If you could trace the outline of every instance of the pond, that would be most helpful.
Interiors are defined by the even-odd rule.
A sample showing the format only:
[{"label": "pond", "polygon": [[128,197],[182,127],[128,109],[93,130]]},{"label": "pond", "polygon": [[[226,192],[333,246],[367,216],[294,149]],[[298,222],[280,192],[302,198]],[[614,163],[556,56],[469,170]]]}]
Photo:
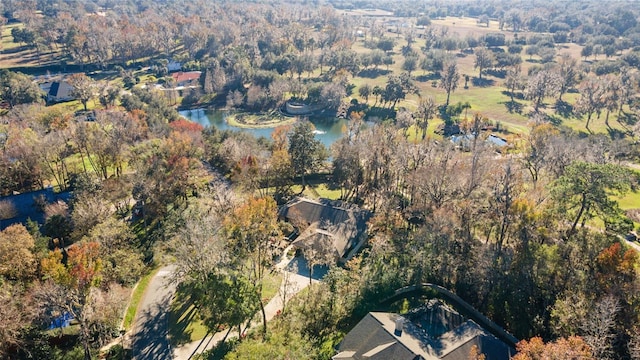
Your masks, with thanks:
[{"label": "pond", "polygon": [[[242,128],[229,125],[226,120],[226,116],[230,113],[228,111],[216,110],[192,109],[194,110],[184,110],[179,112],[182,116],[191,121],[196,122],[206,127],[213,126],[221,130],[230,130],[247,132],[257,137],[262,136],[271,139],[271,134],[275,128]],[[342,131],[343,127],[347,126],[347,120],[334,118],[311,118],[310,120],[316,128],[316,138],[319,140],[328,148],[337,140],[341,138],[343,134]]]}]

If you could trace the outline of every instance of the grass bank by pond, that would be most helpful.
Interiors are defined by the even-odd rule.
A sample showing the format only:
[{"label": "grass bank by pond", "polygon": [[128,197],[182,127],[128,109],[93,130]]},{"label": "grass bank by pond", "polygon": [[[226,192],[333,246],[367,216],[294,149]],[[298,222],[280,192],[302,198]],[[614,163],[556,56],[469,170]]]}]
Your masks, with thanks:
[{"label": "grass bank by pond", "polygon": [[261,114],[245,113],[237,113],[233,114],[229,114],[226,118],[229,125],[240,128],[271,128],[284,125],[293,125],[297,120],[297,118],[284,116],[278,113]]}]

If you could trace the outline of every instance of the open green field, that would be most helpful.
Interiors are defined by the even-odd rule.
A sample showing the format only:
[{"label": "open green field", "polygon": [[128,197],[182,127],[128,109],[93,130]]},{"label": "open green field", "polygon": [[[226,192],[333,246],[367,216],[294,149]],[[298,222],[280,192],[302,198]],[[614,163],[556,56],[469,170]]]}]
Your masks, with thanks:
[{"label": "open green field", "polygon": [[[334,189],[331,185],[326,182],[314,181],[309,181],[302,196],[315,199],[323,198],[327,199],[336,200],[340,198],[341,194],[340,189]],[[292,187],[293,193],[299,193],[302,188],[302,185],[296,185]]]},{"label": "open green field", "polygon": [[14,42],[11,33],[14,28],[21,28],[23,24],[9,24],[2,27],[1,34],[2,38],[0,42],[2,52],[13,50],[22,46]]},{"label": "open green field", "polygon": [[[456,56],[460,81],[457,89],[451,93],[450,104],[470,102],[470,114],[478,112],[494,122],[499,122],[513,133],[526,133],[529,129],[529,118],[533,111],[533,107],[530,101],[516,98],[516,104],[512,104],[504,86],[504,79],[487,74],[483,74],[486,86],[475,86],[473,80],[478,77],[478,70],[474,68],[475,55],[456,51],[450,53]],[[445,32],[450,36],[462,39],[470,35],[477,37],[489,33],[503,33],[508,41],[516,37],[528,37],[534,33],[524,32],[515,33],[505,30],[499,30],[497,21],[491,21],[488,27],[477,23],[475,18],[448,18],[433,20],[431,27]],[[401,47],[407,44],[403,37],[389,34],[396,42],[396,46],[391,53],[395,63],[388,67],[379,66],[379,76],[370,77],[354,76],[350,82],[355,85],[351,98],[358,98],[359,102],[365,102],[357,96],[358,90],[363,84],[384,87],[388,74],[401,74],[404,58],[401,54]],[[417,106],[421,96],[432,96],[440,105],[446,101],[446,91],[433,86],[438,77],[417,69],[412,75],[419,90],[420,96],[411,94],[403,101],[399,102],[397,106],[413,109]],[[556,114],[554,99],[546,98],[541,111],[551,116],[558,125],[563,125],[580,132],[586,132],[584,118],[566,117]],[[556,58],[566,53],[581,61],[586,61],[580,57],[581,46],[572,43],[558,45]],[[540,58],[536,55],[530,57],[522,51],[521,56],[523,60],[521,65],[524,75],[532,66],[540,66]],[[604,114],[601,119],[592,119],[591,131],[595,133],[605,133],[609,130],[604,123]],[[364,45],[364,40],[360,39],[354,43],[352,48],[359,54],[370,52]],[[409,21],[405,18],[398,18],[382,13],[377,15],[376,21],[390,20]],[[612,114],[609,123],[613,130],[625,131]],[[573,104],[580,95],[573,93],[564,94],[563,100]],[[419,51],[423,41],[419,38],[412,48]],[[470,77],[467,90],[463,87],[465,74]],[[372,95],[367,103],[372,106],[375,101]],[[425,32],[419,26],[415,33]],[[510,109],[510,105],[517,105],[516,109]],[[597,60],[592,58],[587,63]],[[506,51],[506,47],[501,48]]]},{"label": "open green field", "polygon": [[22,44],[14,43],[11,33],[12,29],[24,26],[19,23],[5,25],[2,28],[2,38],[0,42],[0,67],[4,68],[21,67],[32,67],[52,65],[60,62],[61,49],[51,49],[41,46],[39,55],[36,49]]},{"label": "open green field", "polygon": [[636,209],[640,209],[640,191],[635,191],[637,192],[630,192],[624,196],[619,198],[617,198],[617,200],[621,209],[626,210]]}]

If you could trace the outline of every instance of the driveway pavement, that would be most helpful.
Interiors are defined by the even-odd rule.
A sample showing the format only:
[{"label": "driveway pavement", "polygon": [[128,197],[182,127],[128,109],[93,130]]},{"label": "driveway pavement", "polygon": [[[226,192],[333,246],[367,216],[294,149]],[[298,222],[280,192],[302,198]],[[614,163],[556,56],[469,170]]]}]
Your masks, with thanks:
[{"label": "driveway pavement", "polygon": [[[168,335],[169,311],[172,298],[176,290],[176,286],[168,281],[176,267],[171,265],[160,269],[150,282],[140,303],[132,331],[126,342],[132,350],[133,359],[138,360],[172,359],[187,360],[192,358],[192,356],[214,347],[225,337],[227,330],[210,335],[201,340],[186,344],[176,348],[171,348]],[[279,291],[265,306],[265,310],[267,321],[273,319],[283,308],[285,303],[295,294],[310,285],[309,272],[303,258],[289,258],[285,255],[275,268],[283,273],[283,279]],[[321,266],[314,269],[312,283],[317,282],[327,272]],[[238,331],[233,331],[227,336],[230,338],[239,336]],[[252,324],[251,328],[261,325],[261,321]],[[256,318],[261,318],[258,313]]]},{"label": "driveway pavement", "polygon": [[175,266],[171,265],[160,269],[150,282],[139,305],[138,310],[132,332],[128,340],[128,344],[132,349],[132,355],[134,360],[171,359],[173,352],[170,345],[168,335],[168,330],[169,310],[172,298],[176,290],[175,285],[169,283],[168,280],[175,269]]},{"label": "driveway pavement", "polygon": [[[294,295],[310,285],[309,272],[303,259],[301,258],[287,258],[286,255],[289,249],[285,249],[283,257],[280,262],[274,267],[283,274],[283,280],[278,292],[265,306],[265,311],[267,322],[274,318],[283,309],[286,300],[288,302]],[[179,360],[189,360],[194,355],[210,349],[219,343],[225,336],[228,330],[225,330],[208,336],[201,340],[186,344],[175,349],[173,353],[174,359]],[[326,270],[319,268],[314,268],[314,272],[312,282],[317,283],[322,276],[326,274]],[[232,331],[227,338],[239,337],[238,331]],[[251,329],[261,325],[261,321],[252,324]],[[260,314],[256,314],[255,318],[261,319]]]}]

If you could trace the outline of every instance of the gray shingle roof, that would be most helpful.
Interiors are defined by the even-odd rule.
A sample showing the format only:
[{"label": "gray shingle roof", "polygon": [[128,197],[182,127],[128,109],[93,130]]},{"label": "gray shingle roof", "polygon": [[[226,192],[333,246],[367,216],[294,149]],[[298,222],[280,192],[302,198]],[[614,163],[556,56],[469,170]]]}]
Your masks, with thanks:
[{"label": "gray shingle roof", "polygon": [[295,198],[280,209],[280,217],[305,223],[309,226],[293,243],[300,248],[312,248],[316,250],[327,251],[333,256],[340,258],[346,258],[363,240],[367,221],[371,215],[368,211],[362,210],[355,206],[347,203],[322,199],[318,201],[302,198]]},{"label": "gray shingle roof", "polygon": [[[384,316],[391,315],[387,313],[369,313],[349,332],[340,345],[339,352],[353,351],[352,359],[361,360],[359,359],[386,360],[390,359],[405,360],[413,360],[419,356],[406,346],[395,336],[387,330],[381,320],[384,321]],[[381,349],[370,357],[363,356],[378,347],[391,344],[391,345]]]},{"label": "gray shingle roof", "polygon": [[[366,315],[345,337],[338,349],[338,354],[351,355],[343,358],[360,359],[390,359],[467,360],[473,345],[477,346],[481,353],[485,354],[489,360],[508,360],[510,355],[514,353],[513,349],[471,320],[466,319],[442,301],[438,300],[430,300],[427,304],[403,316],[397,314],[381,312],[373,312]],[[401,332],[395,331],[397,318],[403,319]]]}]

